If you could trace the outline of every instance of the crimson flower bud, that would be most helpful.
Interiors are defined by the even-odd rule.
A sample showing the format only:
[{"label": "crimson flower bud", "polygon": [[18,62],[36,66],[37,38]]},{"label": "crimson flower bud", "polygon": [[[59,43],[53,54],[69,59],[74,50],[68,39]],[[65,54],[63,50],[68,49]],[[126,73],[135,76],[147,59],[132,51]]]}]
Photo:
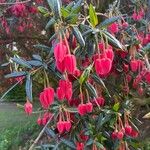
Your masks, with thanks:
[{"label": "crimson flower bud", "polygon": [[93,106],[91,102],[90,102],[86,104],[86,112],[90,112],[88,113],[92,112],[93,108]]},{"label": "crimson flower bud", "polygon": [[78,112],[81,116],[85,115],[87,111],[86,108],[86,104],[79,104],[78,108]]},{"label": "crimson flower bud", "polygon": [[120,140],[123,139],[124,133],[121,131],[120,130],[117,134],[117,138]]},{"label": "crimson flower bud", "polygon": [[39,117],[37,120],[37,124],[40,125],[42,124],[42,119]]},{"label": "crimson flower bud", "polygon": [[32,104],[28,101],[27,101],[24,106],[24,109],[27,114],[30,115],[32,114],[32,108],[33,108]]},{"label": "crimson flower bud", "polygon": [[59,83],[59,87],[61,88],[62,92],[62,94],[64,94],[66,99],[69,101],[71,99],[72,95],[72,83],[70,81],[66,80],[60,80]]},{"label": "crimson flower bud", "polygon": [[141,97],[143,95],[144,91],[145,90],[141,87],[139,87],[138,89],[138,93]]},{"label": "crimson flower bud", "polygon": [[150,84],[150,72],[147,72],[145,76],[145,79],[148,84]]},{"label": "crimson flower bud", "polygon": [[65,71],[64,60],[62,62],[56,61],[56,66],[59,72],[60,71],[62,73]]},{"label": "crimson flower bud", "polygon": [[45,88],[43,92],[40,93],[40,102],[43,108],[48,109],[49,106],[53,103],[54,99],[54,89],[50,87],[49,88]]},{"label": "crimson flower bud", "polygon": [[112,67],[112,61],[108,58],[104,58],[102,59],[97,59],[95,62],[95,69],[97,74],[100,75],[104,75],[104,76],[108,74],[110,71]]},{"label": "crimson flower bud", "polygon": [[132,127],[129,125],[125,125],[125,133],[128,135],[130,135],[132,131]]},{"label": "crimson flower bud", "polygon": [[112,23],[112,24],[108,26],[108,31],[115,34],[116,32],[117,34],[119,30],[118,25],[117,23]]},{"label": "crimson flower bud", "polygon": [[107,58],[109,58],[112,62],[114,58],[114,53],[112,49],[108,48],[110,49],[105,49],[105,53]]},{"label": "crimson flower bud", "polygon": [[103,97],[100,97],[96,98],[97,103],[101,106],[104,106],[105,102],[105,99]]},{"label": "crimson flower bud", "polygon": [[59,87],[58,87],[56,92],[57,94],[57,96],[59,100],[63,100],[65,96],[65,94],[63,90]]},{"label": "crimson flower bud", "polygon": [[65,56],[64,61],[65,68],[68,73],[73,74],[76,69],[76,57],[73,55],[69,54]]},{"label": "crimson flower bud", "polygon": [[47,119],[48,118],[44,117],[42,119],[42,125],[46,125],[47,121]]},{"label": "crimson flower bud", "polygon": [[139,133],[137,131],[133,130],[132,131],[130,134],[131,137],[136,138],[138,137]]},{"label": "crimson flower bud", "polygon": [[61,62],[62,62],[67,52],[67,47],[61,42],[57,44],[54,49],[54,54],[56,61]]},{"label": "crimson flower bud", "polygon": [[71,127],[71,122],[69,121],[65,121],[64,125],[65,123],[65,129],[68,133],[70,131]]},{"label": "crimson flower bud", "polygon": [[65,128],[64,123],[63,121],[59,121],[58,123],[57,121],[57,128],[60,134],[64,132]]},{"label": "crimson flower bud", "polygon": [[84,150],[84,143],[78,142],[76,144],[76,150]]},{"label": "crimson flower bud", "polygon": [[137,60],[131,60],[130,64],[131,70],[132,72],[136,72],[138,69],[138,65],[139,67],[138,63],[139,64]]},{"label": "crimson flower bud", "polygon": [[112,131],[111,137],[113,140],[117,138],[117,133],[119,132],[114,131],[113,133]]}]

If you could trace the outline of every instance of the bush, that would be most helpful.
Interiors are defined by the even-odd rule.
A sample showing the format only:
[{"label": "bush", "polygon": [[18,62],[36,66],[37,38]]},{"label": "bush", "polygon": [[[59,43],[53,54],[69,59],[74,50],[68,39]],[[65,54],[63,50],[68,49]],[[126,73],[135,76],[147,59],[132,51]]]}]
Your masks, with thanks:
[{"label": "bush", "polygon": [[[138,149],[139,147],[136,139],[139,135],[139,131],[136,125],[136,120],[132,115],[134,104],[134,99],[145,98],[149,97],[150,71],[149,55],[150,43],[150,34],[146,32],[148,28],[144,13],[146,9],[145,4],[140,1],[136,4],[136,1],[132,1],[130,6],[131,14],[122,14],[122,9],[117,1],[112,4],[105,14],[97,12],[94,6],[82,0],[72,2],[68,1],[66,2],[58,0],[47,0],[48,4],[43,3],[38,9],[41,14],[49,20],[44,29],[51,30],[51,36],[47,44],[39,43],[33,46],[37,51],[30,57],[20,56],[19,53],[15,53],[9,59],[9,63],[2,65],[11,67],[12,72],[4,77],[9,78],[14,78],[20,82],[25,79],[26,102],[24,106],[25,111],[28,115],[32,115],[32,105],[33,99],[32,90],[40,87],[41,84],[44,88],[39,95],[41,106],[38,110],[39,116],[37,123],[42,126],[44,126],[44,130],[50,138],[50,142],[42,147],[46,148],[63,149],[67,148],[80,150],[87,149],[97,150],[112,149],[118,149],[123,150],[131,148]],[[16,2],[10,10],[13,17],[17,17],[21,22],[23,18],[29,17],[32,13],[37,14],[37,10],[30,5],[22,4]],[[9,28],[6,20],[3,19],[3,27],[8,34]],[[19,29],[22,33],[26,26],[20,26]],[[40,34],[47,35],[43,30]],[[39,86],[33,85],[36,81]],[[32,145],[31,148],[36,145]]]}]

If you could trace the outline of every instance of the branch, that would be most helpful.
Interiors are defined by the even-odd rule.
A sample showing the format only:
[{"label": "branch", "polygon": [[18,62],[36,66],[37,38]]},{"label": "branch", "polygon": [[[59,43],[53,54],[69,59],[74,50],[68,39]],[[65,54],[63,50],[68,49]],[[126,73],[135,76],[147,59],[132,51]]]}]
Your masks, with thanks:
[{"label": "branch", "polygon": [[29,150],[33,150],[33,149],[43,134],[46,128],[50,122],[54,115],[52,115],[47,123],[42,130],[38,136],[35,140],[33,144],[30,146]]}]

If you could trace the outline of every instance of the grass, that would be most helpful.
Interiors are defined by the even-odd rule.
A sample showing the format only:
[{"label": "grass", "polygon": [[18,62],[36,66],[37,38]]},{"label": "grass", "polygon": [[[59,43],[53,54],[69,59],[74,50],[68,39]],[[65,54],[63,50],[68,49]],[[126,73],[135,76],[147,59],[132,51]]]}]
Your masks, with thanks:
[{"label": "grass", "polygon": [[38,135],[40,129],[36,123],[37,115],[27,116],[22,109],[17,108],[15,104],[13,103],[8,103],[6,104],[0,104],[0,144],[0,150],[14,150],[23,149],[23,147],[27,147],[29,146],[31,141]]}]

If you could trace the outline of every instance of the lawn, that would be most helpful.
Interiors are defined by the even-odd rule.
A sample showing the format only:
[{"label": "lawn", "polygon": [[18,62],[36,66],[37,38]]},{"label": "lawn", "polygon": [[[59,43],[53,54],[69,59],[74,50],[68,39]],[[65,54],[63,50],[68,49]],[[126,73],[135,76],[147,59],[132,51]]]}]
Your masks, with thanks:
[{"label": "lawn", "polygon": [[0,104],[0,150],[10,150],[27,149],[22,147],[28,147],[35,137],[39,134],[40,129],[36,123],[37,115],[28,116],[24,113],[23,109],[17,107],[16,103],[4,103]]}]

